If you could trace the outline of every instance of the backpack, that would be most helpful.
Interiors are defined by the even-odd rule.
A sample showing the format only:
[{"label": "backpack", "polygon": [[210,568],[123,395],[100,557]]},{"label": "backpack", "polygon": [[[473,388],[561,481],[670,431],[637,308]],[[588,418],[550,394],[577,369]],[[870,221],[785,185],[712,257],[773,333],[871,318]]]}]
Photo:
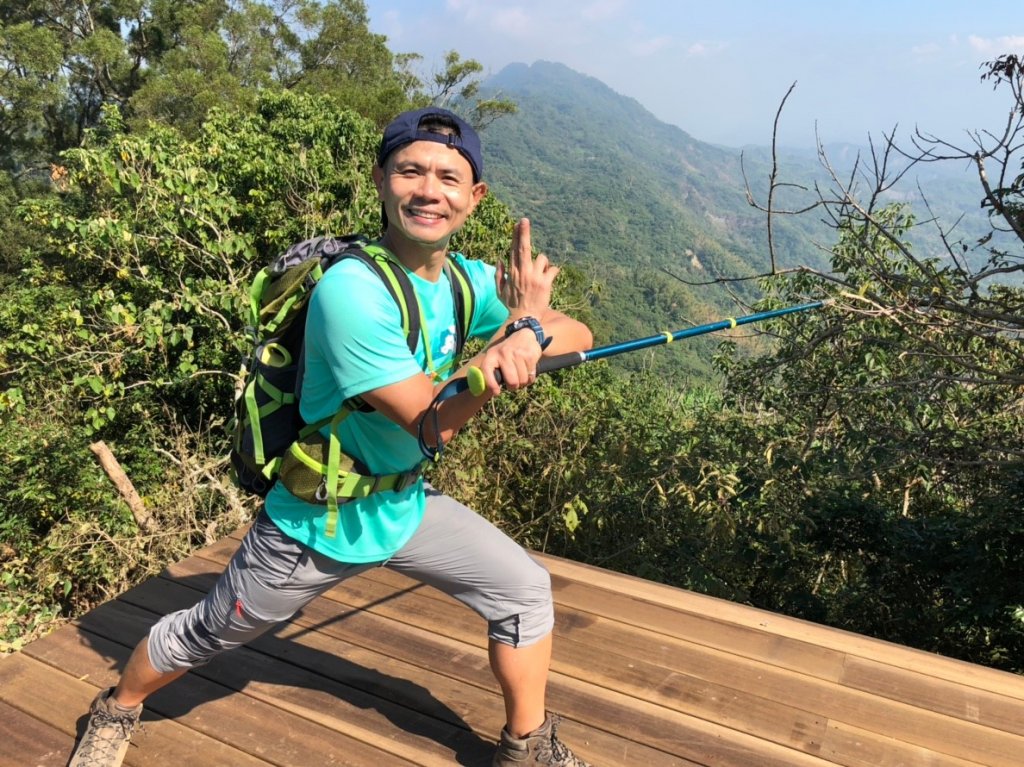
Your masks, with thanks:
[{"label": "backpack", "polygon": [[[404,267],[379,246],[372,245],[361,234],[338,238],[318,237],[293,245],[254,277],[249,291],[248,334],[252,344],[249,356],[243,360],[240,373],[241,387],[235,401],[230,459],[236,485],[263,498],[279,478],[292,493],[305,501],[328,506],[328,535],[333,535],[339,502],[385,490],[400,491],[418,479],[425,464],[400,474],[373,475],[359,462],[342,452],[337,427],[352,412],[373,410],[357,398],[346,402],[335,416],[310,424],[304,423],[298,411],[303,369],[303,346],[309,298],[325,271],[346,258],[360,259],[380,277],[399,307],[410,353],[414,353],[421,339],[421,314],[416,293]],[[452,288],[456,317],[456,356],[460,355],[468,334],[474,307],[474,296],[468,276],[455,258],[450,255],[444,266]],[[330,438],[323,437],[319,431],[330,423]]]}]

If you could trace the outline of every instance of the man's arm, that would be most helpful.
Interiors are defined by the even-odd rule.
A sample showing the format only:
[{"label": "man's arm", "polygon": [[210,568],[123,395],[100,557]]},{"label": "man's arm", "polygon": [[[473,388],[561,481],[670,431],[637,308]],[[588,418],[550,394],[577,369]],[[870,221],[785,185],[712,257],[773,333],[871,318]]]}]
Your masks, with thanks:
[{"label": "man's arm", "polygon": [[[427,422],[424,435],[429,445],[436,446],[438,435],[445,443],[502,388],[517,389],[530,385],[536,379],[536,368],[543,352],[533,332],[523,330],[505,337],[505,327],[517,319],[531,315],[540,322],[546,335],[554,339],[543,354],[551,355],[589,349],[594,341],[587,326],[549,307],[552,284],[559,271],[544,255],[532,256],[528,219],[517,223],[514,233],[511,262],[508,270],[499,265],[496,277],[499,295],[510,311],[509,319],[497,332],[485,349],[467,362],[452,378],[464,376],[471,366],[482,371],[488,389],[479,397],[466,392],[445,401],[438,409],[439,435],[433,433],[433,423]],[[420,423],[434,398],[447,381],[435,385],[424,373],[362,394],[362,399],[414,436],[418,436]],[[494,372],[499,370],[503,383],[499,386]]]}]

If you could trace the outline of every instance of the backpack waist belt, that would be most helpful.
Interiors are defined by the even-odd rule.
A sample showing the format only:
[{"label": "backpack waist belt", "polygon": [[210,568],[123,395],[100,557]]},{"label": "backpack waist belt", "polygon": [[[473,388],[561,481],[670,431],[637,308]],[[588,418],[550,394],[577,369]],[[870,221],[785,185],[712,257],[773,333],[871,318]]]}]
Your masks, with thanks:
[{"label": "backpack waist belt", "polygon": [[[339,474],[337,496],[340,502],[366,497],[377,492],[390,490],[396,492],[400,492],[410,486],[423,475],[425,461],[408,471],[388,475],[359,474],[352,472],[343,472]],[[322,475],[320,484],[314,494],[314,503],[324,505],[328,504],[327,478]]]},{"label": "backpack waist belt", "polygon": [[326,506],[328,515],[325,533],[330,537],[335,535],[338,513],[338,506],[354,499],[364,498],[381,491],[401,492],[419,479],[430,462],[425,460],[405,472],[381,475],[369,473],[361,463],[338,448],[331,441],[315,432],[293,443],[280,460],[278,477],[291,494],[308,503]]}]

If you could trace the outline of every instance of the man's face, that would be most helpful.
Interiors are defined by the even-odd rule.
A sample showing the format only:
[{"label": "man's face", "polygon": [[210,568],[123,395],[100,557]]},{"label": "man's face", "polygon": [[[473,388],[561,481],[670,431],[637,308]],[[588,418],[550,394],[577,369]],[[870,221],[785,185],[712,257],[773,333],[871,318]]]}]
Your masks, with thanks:
[{"label": "man's face", "polygon": [[389,236],[399,236],[415,243],[446,248],[449,239],[462,225],[486,192],[486,183],[473,183],[472,166],[458,151],[444,144],[431,141],[416,141],[399,148],[388,157],[383,168],[374,167],[373,177],[388,218]]}]

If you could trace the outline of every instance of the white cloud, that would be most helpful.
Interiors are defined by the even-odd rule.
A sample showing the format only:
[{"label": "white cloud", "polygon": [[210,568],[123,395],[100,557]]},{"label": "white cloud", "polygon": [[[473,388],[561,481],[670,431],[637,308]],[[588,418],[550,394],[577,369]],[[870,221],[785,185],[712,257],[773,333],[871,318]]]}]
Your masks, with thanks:
[{"label": "white cloud", "polygon": [[686,51],[687,56],[693,58],[711,55],[725,49],[725,43],[713,41],[699,41],[690,45]]},{"label": "white cloud", "polygon": [[669,36],[661,35],[655,37],[640,39],[633,39],[628,43],[627,48],[632,55],[639,57],[643,57],[650,56],[664,49],[670,45],[671,39]]},{"label": "white cloud", "polygon": [[619,15],[625,4],[623,0],[595,0],[581,10],[580,15],[584,18],[590,21],[601,21],[609,19]]},{"label": "white cloud", "polygon": [[459,13],[467,20],[472,20],[478,18],[481,14],[481,2],[478,0],[445,0],[445,6],[448,11]]},{"label": "white cloud", "polygon": [[501,9],[495,13],[491,19],[490,26],[495,29],[515,37],[521,37],[533,31],[535,23],[527,13],[520,7],[514,6]]},{"label": "white cloud", "polygon": [[914,46],[911,48],[911,52],[915,55],[922,56],[929,56],[941,52],[942,48],[940,44],[932,42]]},{"label": "white cloud", "polygon": [[1024,36],[1004,36],[992,38],[986,38],[975,35],[970,35],[967,39],[970,46],[976,51],[985,55],[999,55],[1007,53],[1013,53],[1024,49]]}]

